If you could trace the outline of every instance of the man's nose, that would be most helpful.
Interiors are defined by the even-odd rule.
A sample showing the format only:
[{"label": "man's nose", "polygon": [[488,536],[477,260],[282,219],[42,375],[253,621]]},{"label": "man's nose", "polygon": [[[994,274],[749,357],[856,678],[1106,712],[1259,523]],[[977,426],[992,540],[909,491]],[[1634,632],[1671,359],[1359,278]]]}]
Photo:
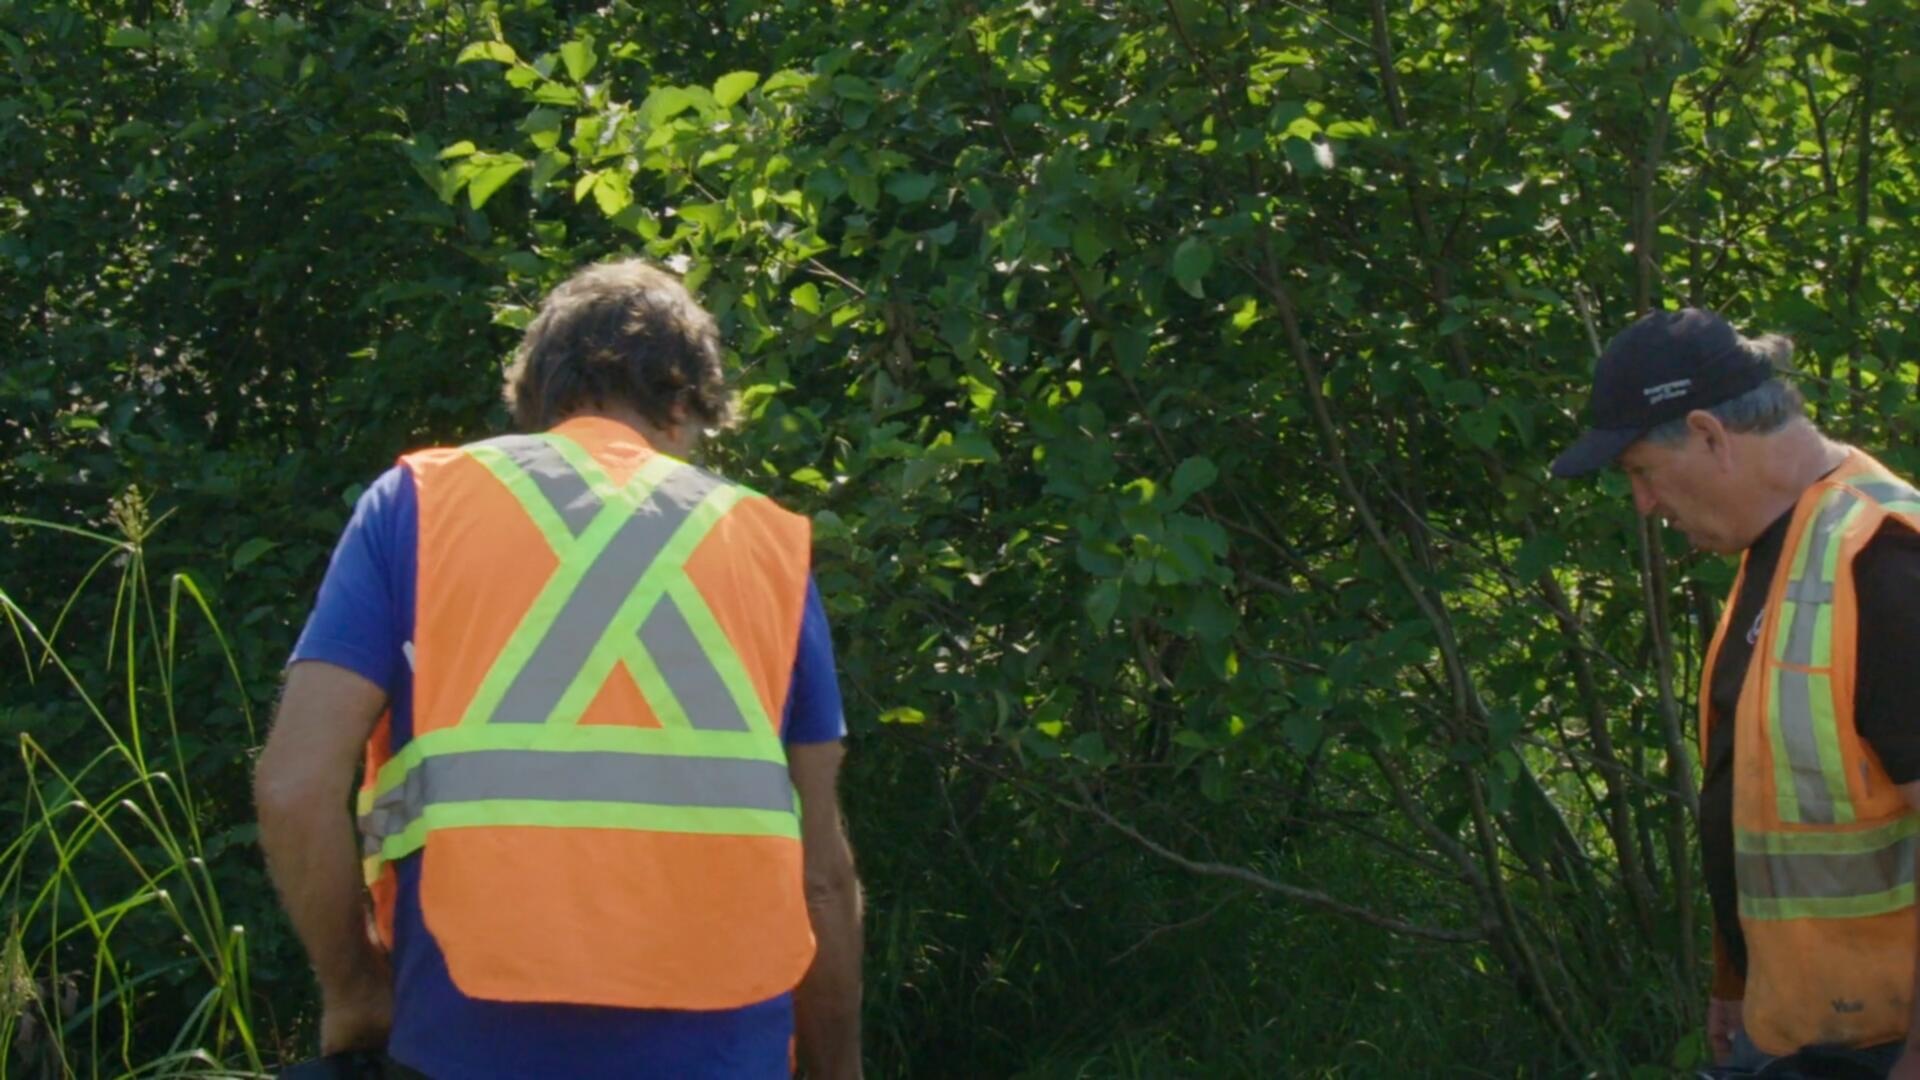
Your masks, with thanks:
[{"label": "man's nose", "polygon": [[1652,515],[1657,505],[1657,501],[1647,484],[1638,477],[1632,477],[1631,482],[1635,509],[1642,517]]}]

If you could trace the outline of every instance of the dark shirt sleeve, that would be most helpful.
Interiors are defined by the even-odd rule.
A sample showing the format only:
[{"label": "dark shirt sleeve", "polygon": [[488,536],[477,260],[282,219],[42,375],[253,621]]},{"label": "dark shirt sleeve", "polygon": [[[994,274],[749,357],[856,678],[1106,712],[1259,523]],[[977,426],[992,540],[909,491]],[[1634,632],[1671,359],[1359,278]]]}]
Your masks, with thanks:
[{"label": "dark shirt sleeve", "polygon": [[1859,625],[1855,697],[1856,728],[1879,758],[1891,780],[1903,784],[1920,779],[1920,661],[1920,546],[1920,535],[1890,522],[1854,561]]}]

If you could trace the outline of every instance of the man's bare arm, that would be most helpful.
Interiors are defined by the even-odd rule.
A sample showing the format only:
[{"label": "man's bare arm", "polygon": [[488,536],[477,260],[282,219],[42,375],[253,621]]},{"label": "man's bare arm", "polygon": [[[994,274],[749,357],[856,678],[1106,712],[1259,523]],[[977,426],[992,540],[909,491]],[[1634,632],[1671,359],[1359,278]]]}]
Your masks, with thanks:
[{"label": "man's bare arm", "polygon": [[322,1052],[382,1046],[391,1015],[391,988],[386,959],[369,939],[360,862],[349,802],[358,757],[387,703],[384,690],[353,672],[321,661],[298,662],[289,670],[280,706],[255,774],[255,794],[262,844],[271,877],[319,980],[323,1003]]},{"label": "man's bare arm", "polygon": [[794,995],[799,1062],[810,1080],[845,1080],[861,1077],[860,1017],[862,960],[861,893],[838,802],[837,782],[844,749],[839,741],[789,746],[790,773],[801,803],[806,898],[818,949],[813,964]]}]

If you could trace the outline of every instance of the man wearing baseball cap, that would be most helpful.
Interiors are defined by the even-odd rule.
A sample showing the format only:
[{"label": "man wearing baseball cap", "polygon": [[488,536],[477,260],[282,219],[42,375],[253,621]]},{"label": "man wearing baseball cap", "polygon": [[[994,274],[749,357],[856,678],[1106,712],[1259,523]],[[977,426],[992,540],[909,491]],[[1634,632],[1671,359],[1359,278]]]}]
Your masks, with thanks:
[{"label": "man wearing baseball cap", "polygon": [[1741,569],[1706,658],[1700,691],[1701,841],[1715,924],[1715,974],[1707,1030],[1717,1063],[1735,1070],[1797,1067],[1807,1075],[1920,1075],[1920,1050],[1904,1051],[1913,1023],[1916,947],[1915,876],[1920,794],[1920,493],[1865,453],[1827,438],[1805,416],[1803,398],[1785,379],[1792,343],[1773,334],[1749,340],[1713,312],[1687,309],[1649,314],[1613,338],[1597,364],[1589,406],[1593,427],[1553,462],[1554,475],[1571,478],[1617,464],[1630,478],[1636,510],[1676,526],[1697,549],[1741,557]]}]

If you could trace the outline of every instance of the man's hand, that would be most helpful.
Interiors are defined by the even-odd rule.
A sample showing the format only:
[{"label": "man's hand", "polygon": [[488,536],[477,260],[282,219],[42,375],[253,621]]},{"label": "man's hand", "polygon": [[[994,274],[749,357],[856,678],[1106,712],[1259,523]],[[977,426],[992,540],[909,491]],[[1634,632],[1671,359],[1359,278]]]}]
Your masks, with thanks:
[{"label": "man's hand", "polygon": [[1710,998],[1706,1018],[1708,1042],[1715,1064],[1723,1066],[1728,1064],[1731,1056],[1734,1036],[1742,1027],[1742,1000]]},{"label": "man's hand", "polygon": [[392,1024],[394,1001],[390,975],[383,969],[360,981],[358,985],[330,991],[324,989],[320,1033],[322,1055],[360,1050],[379,1051],[385,1048]]}]

